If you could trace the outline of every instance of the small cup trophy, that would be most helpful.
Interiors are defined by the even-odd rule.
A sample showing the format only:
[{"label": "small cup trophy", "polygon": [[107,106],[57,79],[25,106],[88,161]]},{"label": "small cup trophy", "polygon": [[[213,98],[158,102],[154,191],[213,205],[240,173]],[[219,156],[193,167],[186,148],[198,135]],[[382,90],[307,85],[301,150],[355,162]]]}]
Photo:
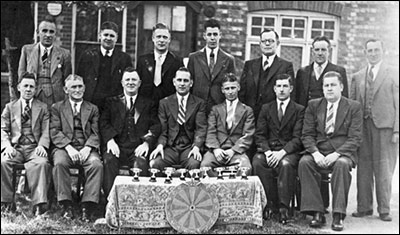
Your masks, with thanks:
[{"label": "small cup trophy", "polygon": [[151,176],[149,181],[152,182],[156,182],[156,175],[154,175],[160,171],[161,170],[159,170],[155,168],[150,168],[149,170],[152,175]]},{"label": "small cup trophy", "polygon": [[171,167],[165,167],[164,170],[165,168],[164,173],[166,174],[166,178],[164,182],[166,184],[171,184],[172,178],[172,174],[175,170],[175,168]]},{"label": "small cup trophy", "polygon": [[222,171],[226,168],[222,167],[218,167],[213,169],[216,170],[218,173],[217,179],[219,179],[223,180],[223,178]]},{"label": "small cup trophy", "polygon": [[179,178],[181,179],[179,180],[185,181],[186,179],[185,178],[185,174],[187,171],[187,169],[183,168],[179,169],[176,171],[181,174]]},{"label": "small cup trophy", "polygon": [[203,173],[203,178],[209,178],[209,175],[206,173],[212,168],[210,167],[201,167],[200,169]]},{"label": "small cup trophy", "polygon": [[139,174],[142,170],[139,168],[131,168],[131,170],[134,174],[133,180],[131,181],[135,182],[139,182]]},{"label": "small cup trophy", "polygon": [[226,170],[230,171],[229,175],[229,179],[235,179],[236,177],[236,171],[237,167],[235,166],[230,166],[226,168],[228,169]]},{"label": "small cup trophy", "polygon": [[201,169],[194,169],[190,170],[191,177],[196,181],[200,181],[200,177],[199,175],[201,171],[199,170]]},{"label": "small cup trophy", "polygon": [[241,174],[241,179],[244,180],[248,180],[248,178],[246,173],[249,169],[249,167],[242,167],[240,168]]}]

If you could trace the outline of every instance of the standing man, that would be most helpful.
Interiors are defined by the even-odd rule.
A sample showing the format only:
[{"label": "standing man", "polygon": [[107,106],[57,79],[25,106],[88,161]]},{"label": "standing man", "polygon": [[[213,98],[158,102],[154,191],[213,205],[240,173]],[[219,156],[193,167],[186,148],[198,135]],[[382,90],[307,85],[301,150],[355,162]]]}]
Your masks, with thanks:
[{"label": "standing man", "polygon": [[268,202],[266,209],[264,211],[264,218],[269,219],[272,213],[277,213],[279,209],[279,222],[286,225],[288,218],[288,210],[295,186],[298,162],[300,158],[299,152],[302,150],[301,136],[304,114],[304,107],[296,103],[289,98],[293,88],[292,78],[286,74],[279,74],[276,79],[274,89],[277,99],[267,104],[263,105],[257,122],[257,126],[255,136],[255,140],[258,152],[253,159],[252,163],[255,175],[259,176],[267,196]]},{"label": "standing man", "polygon": [[324,97],[316,99],[310,100],[305,112],[304,121],[301,140],[306,150],[306,154],[300,159],[298,171],[301,184],[301,212],[313,214],[313,218],[309,227],[319,228],[326,223],[324,212],[324,205],[320,189],[321,175],[320,170],[328,170],[332,172],[331,181],[331,187],[333,196],[332,205],[333,219],[331,228],[336,231],[340,231],[344,229],[343,221],[346,215],[349,189],[351,184],[351,169],[356,166],[356,152],[361,142],[362,128],[362,112],[360,103],[341,96],[344,88],[341,75],[337,72],[332,71],[325,74],[323,78],[323,87]]},{"label": "standing man", "polygon": [[[226,98],[226,100],[220,104],[214,105],[208,118],[208,125],[206,141],[206,146],[209,150],[204,156],[201,167],[212,167],[212,168],[229,165],[237,162],[239,167],[248,167],[247,176],[251,171],[251,163],[246,153],[253,141],[253,137],[255,130],[255,124],[253,110],[248,106],[240,102],[238,98],[238,93],[240,89],[239,81],[234,74],[230,73],[225,75],[225,78],[223,79],[221,89]],[[218,176],[214,170],[209,170],[208,172],[210,176]]]},{"label": "standing man", "polygon": [[201,99],[189,93],[193,83],[190,73],[184,66],[177,71],[173,81],[176,91],[176,93],[160,101],[159,112],[159,118],[161,122],[162,132],[158,140],[158,146],[150,155],[150,163],[151,167],[156,168],[163,171],[165,167],[169,167],[173,165],[180,165],[189,170],[199,168],[202,158],[201,151],[206,138],[207,124],[205,110],[205,102]]},{"label": "standing man", "polygon": [[53,19],[47,17],[39,24],[39,28],[37,31],[40,42],[35,44],[30,44],[22,47],[18,70],[18,75],[20,78],[25,71],[36,75],[37,83],[35,97],[48,105],[49,111],[53,103],[63,100],[65,98],[65,94],[63,90],[65,78],[71,73],[71,57],[69,51],[53,44],[56,38],[56,25]]},{"label": "standing man", "polygon": [[[274,85],[278,74],[287,74],[293,78],[294,74],[292,63],[281,58],[276,55],[276,51],[280,43],[278,33],[271,29],[267,29],[260,33],[260,48],[262,53],[261,57],[245,62],[244,69],[241,76],[240,83],[239,99],[245,104],[250,106],[253,109],[256,120],[257,119],[262,106],[262,105],[276,100],[276,96],[274,90]],[[292,96],[293,98],[293,91]]]},{"label": "standing man", "polygon": [[68,96],[68,98],[53,105],[51,111],[50,134],[52,142],[54,146],[52,153],[54,163],[53,174],[53,178],[57,195],[57,199],[63,209],[62,216],[67,219],[73,218],[72,208],[71,187],[71,179],[69,171],[70,166],[79,165],[83,167],[85,178],[86,179],[81,202],[82,209],[81,220],[88,222],[94,206],[98,204],[100,195],[100,188],[103,177],[103,167],[99,153],[100,142],[98,124],[99,114],[97,106],[83,99],[85,87],[82,77],[70,74],[65,81],[65,92]]},{"label": "standing man", "polygon": [[192,91],[193,95],[197,96],[206,101],[206,110],[208,115],[212,107],[213,106],[223,102],[225,98],[220,89],[222,81],[227,73],[235,73],[235,61],[233,56],[220,49],[219,43],[222,35],[221,34],[220,25],[218,21],[213,19],[211,19],[205,22],[204,27],[205,32],[203,33],[203,37],[206,42],[206,46],[199,51],[189,54],[188,68],[194,81]]},{"label": "standing man", "polygon": [[357,200],[358,202],[357,211],[352,214],[355,217],[362,217],[373,214],[373,200],[374,178],[375,180],[377,207],[380,219],[384,221],[391,221],[390,210],[390,202],[392,190],[392,180],[398,155],[399,129],[399,70],[391,67],[383,59],[384,48],[382,40],[374,39],[370,39],[365,44],[365,53],[368,61],[368,65],[353,76],[351,88],[351,98],[358,101],[362,104],[364,116],[363,139],[359,152],[359,165],[357,171]]},{"label": "standing man", "polygon": [[130,56],[126,53],[115,48],[118,37],[118,26],[113,22],[106,22],[102,23],[99,34],[100,46],[98,47],[86,50],[81,56],[76,73],[83,77],[86,88],[84,99],[98,106],[100,113],[102,112],[105,98],[118,95],[122,93],[122,89],[120,85],[123,72],[127,67],[132,66],[132,62]]},{"label": "standing man", "polygon": [[142,169],[141,175],[148,175],[148,155],[152,149],[154,149],[155,142],[160,133],[160,125],[157,116],[157,112],[156,103],[149,98],[137,94],[141,84],[141,80],[136,70],[132,67],[128,67],[124,72],[121,82],[124,91],[122,95],[108,98],[106,100],[104,111],[100,118],[100,129],[103,142],[107,146],[102,146],[104,163],[104,175],[103,188],[106,199],[111,189],[115,178],[118,174],[120,165],[128,165],[128,166]]},{"label": "standing man", "polygon": [[13,199],[12,171],[15,164],[24,163],[25,168],[32,200],[34,215],[38,216],[42,214],[46,211],[46,204],[48,201],[47,194],[51,180],[51,166],[48,160],[47,150],[50,144],[49,127],[49,113],[47,105],[34,98],[33,99],[37,85],[35,75],[31,73],[25,72],[21,75],[17,88],[21,95],[20,99],[11,102],[7,104],[1,116],[1,205],[9,209],[13,210],[15,206]]},{"label": "standing man", "polygon": [[142,81],[139,91],[139,94],[152,99],[157,104],[163,98],[173,94],[175,90],[173,83],[173,79],[177,70],[183,66],[183,60],[179,57],[168,50],[171,39],[171,32],[168,26],[162,23],[158,23],[153,27],[152,38],[154,45],[154,52],[152,53],[143,55],[138,58],[137,66],[136,66],[138,74]]}]

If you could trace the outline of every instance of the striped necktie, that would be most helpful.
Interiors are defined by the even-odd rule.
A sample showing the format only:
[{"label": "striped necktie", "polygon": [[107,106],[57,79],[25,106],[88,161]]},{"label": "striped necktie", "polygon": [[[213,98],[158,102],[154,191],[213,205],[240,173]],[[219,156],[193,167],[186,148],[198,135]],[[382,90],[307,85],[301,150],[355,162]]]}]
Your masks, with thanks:
[{"label": "striped necktie", "polygon": [[26,105],[23,112],[21,116],[21,122],[24,123],[30,119],[31,117],[31,109],[29,105],[29,100],[24,100],[26,101]]},{"label": "striped necktie", "polygon": [[184,102],[184,98],[182,95],[181,100],[181,101],[179,105],[178,117],[177,121],[179,125],[183,125],[185,122],[185,113]]},{"label": "striped necktie", "polygon": [[328,111],[326,120],[325,131],[328,136],[334,132],[334,112],[333,103],[332,103],[329,108]]},{"label": "striped necktie", "polygon": [[234,119],[234,108],[233,103],[232,101],[228,101],[230,102],[227,108],[227,119],[226,119],[228,130],[230,130],[232,128]]},{"label": "striped necktie", "polygon": [[45,48],[44,53],[41,58],[42,62],[42,63],[46,63],[48,58],[48,52],[47,48]]}]

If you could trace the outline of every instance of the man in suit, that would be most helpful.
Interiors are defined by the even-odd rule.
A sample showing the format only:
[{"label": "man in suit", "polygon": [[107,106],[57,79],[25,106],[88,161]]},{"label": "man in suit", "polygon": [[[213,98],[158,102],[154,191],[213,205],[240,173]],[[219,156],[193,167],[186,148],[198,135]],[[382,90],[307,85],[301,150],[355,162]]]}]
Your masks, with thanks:
[{"label": "man in suit", "polygon": [[361,142],[362,128],[362,112],[360,103],[342,96],[342,92],[344,88],[341,75],[337,72],[331,71],[324,75],[323,80],[323,87],[324,97],[310,100],[306,109],[305,113],[301,139],[307,153],[300,159],[298,170],[301,184],[301,212],[312,214],[313,218],[309,226],[318,228],[324,225],[326,222],[324,214],[324,206],[320,188],[321,175],[320,171],[325,169],[331,171],[331,186],[333,197],[332,205],[333,219],[331,228],[336,231],[340,231],[344,229],[343,221],[346,215],[349,189],[351,184],[351,170],[356,164],[356,152]]},{"label": "man in suit", "polygon": [[[276,100],[276,96],[274,91],[274,87],[277,75],[282,74],[287,74],[293,78],[294,74],[292,63],[281,58],[276,55],[276,51],[280,43],[278,33],[271,29],[267,29],[260,33],[260,48],[262,53],[261,57],[245,62],[244,68],[241,76],[240,83],[239,99],[245,104],[250,106],[253,109],[256,120],[257,119],[262,106],[262,105],[270,102]],[[292,97],[294,95],[292,91]]]},{"label": "man in suit", "polygon": [[[248,106],[240,102],[238,98],[238,93],[240,89],[239,81],[235,75],[231,73],[225,75],[221,85],[221,89],[226,98],[226,100],[220,104],[213,106],[208,119],[208,125],[206,141],[206,146],[209,150],[204,156],[201,167],[211,167],[213,168],[237,163],[239,167],[246,167],[249,169],[245,172],[248,176],[251,171],[251,164],[246,152],[252,143],[255,130],[255,124],[253,110]],[[207,172],[211,176],[217,176],[216,172],[212,169]]]},{"label": "man in suit", "polygon": [[290,201],[294,193],[296,173],[297,168],[300,157],[299,153],[302,149],[301,138],[300,140],[303,123],[304,113],[304,106],[299,105],[289,98],[293,88],[292,78],[286,74],[279,74],[276,79],[274,89],[277,99],[267,104],[263,104],[257,123],[255,138],[258,152],[254,157],[252,163],[254,174],[258,176],[263,184],[268,200],[267,206],[264,211],[264,218],[268,219],[279,210],[279,222],[286,225],[288,218],[288,209],[290,205]]},{"label": "man in suit", "polygon": [[18,75],[19,77],[25,72],[35,73],[37,82],[35,97],[48,105],[48,109],[50,110],[52,104],[53,104],[64,99],[65,95],[63,90],[65,78],[71,73],[71,57],[69,51],[53,44],[56,38],[56,25],[53,19],[47,17],[39,24],[39,28],[37,31],[40,41],[39,43],[26,45],[22,47],[18,70]]},{"label": "man in suit", "polygon": [[70,74],[65,81],[65,92],[68,96],[68,98],[53,105],[51,111],[50,134],[53,145],[52,155],[54,163],[53,172],[53,177],[58,201],[62,208],[62,216],[67,219],[73,218],[72,208],[71,187],[71,179],[69,171],[69,166],[78,165],[82,166],[86,180],[81,202],[82,208],[81,219],[86,222],[89,221],[93,208],[99,203],[101,181],[103,177],[103,167],[99,153],[100,142],[98,125],[99,113],[97,106],[83,99],[85,87],[82,77]]},{"label": "man in suit", "polygon": [[169,27],[162,23],[158,23],[153,27],[152,40],[154,44],[154,52],[140,56],[138,59],[136,69],[142,81],[139,91],[139,94],[152,99],[158,105],[159,100],[173,94],[175,91],[173,83],[173,79],[177,70],[183,66],[183,59],[168,50],[171,39],[171,33]]},{"label": "man in suit", "polygon": [[159,169],[162,172],[166,166],[179,165],[189,170],[199,168],[202,157],[201,151],[205,140],[207,128],[207,122],[205,113],[206,109],[205,103],[202,99],[190,94],[190,89],[194,83],[190,73],[185,67],[181,67],[177,72],[173,82],[177,93],[161,100],[159,108],[159,118],[161,122],[162,132],[158,139],[158,147],[151,153],[150,160],[150,167]]},{"label": "man in suit", "polygon": [[154,147],[156,140],[160,133],[160,125],[157,116],[157,112],[156,103],[149,98],[137,94],[141,84],[141,80],[136,70],[132,67],[128,67],[124,72],[121,82],[123,89],[123,94],[118,96],[107,98],[104,111],[100,118],[100,129],[102,138],[105,146],[102,146],[104,163],[104,176],[103,187],[104,193],[107,199],[115,178],[118,174],[119,170],[119,166],[124,165],[142,169],[141,175],[148,175],[148,155]]},{"label": "man in suit", "polygon": [[375,180],[377,207],[380,219],[384,221],[391,221],[390,210],[390,202],[392,190],[392,180],[398,155],[399,129],[399,82],[398,77],[399,73],[398,68],[391,67],[383,59],[384,48],[382,40],[370,39],[365,44],[365,53],[369,64],[354,75],[351,84],[351,98],[358,101],[362,104],[364,116],[363,137],[362,143],[359,152],[359,160],[357,172],[357,211],[352,214],[355,217],[362,217],[373,214],[373,200],[374,178]]},{"label": "man in suit", "polygon": [[100,42],[100,46],[95,48],[89,49],[82,54],[77,67],[77,74],[83,77],[86,88],[84,99],[98,106],[100,113],[102,112],[105,98],[118,95],[122,93],[122,89],[120,85],[123,71],[128,67],[133,65],[130,56],[126,53],[115,48],[115,45],[118,39],[118,26],[113,22],[105,21],[101,26],[99,36]]},{"label": "man in suit", "polygon": [[188,68],[194,81],[192,89],[192,94],[206,101],[207,116],[213,106],[222,102],[226,99],[225,98],[220,89],[222,80],[223,80],[226,73],[235,73],[235,62],[234,57],[221,49],[220,48],[221,31],[219,22],[213,19],[211,19],[205,22],[204,27],[205,32],[203,33],[203,37],[206,42],[206,46],[201,50],[189,54]]},{"label": "man in suit", "polygon": [[13,202],[13,194],[12,173],[14,164],[24,163],[26,171],[26,175],[31,193],[34,214],[38,216],[46,212],[45,206],[48,201],[47,194],[51,180],[51,166],[48,160],[47,150],[50,144],[49,129],[49,113],[47,105],[34,98],[33,99],[37,85],[35,75],[31,73],[25,72],[21,75],[17,88],[21,95],[20,99],[8,103],[2,113],[1,118],[1,204],[8,209],[15,210],[15,202]]}]

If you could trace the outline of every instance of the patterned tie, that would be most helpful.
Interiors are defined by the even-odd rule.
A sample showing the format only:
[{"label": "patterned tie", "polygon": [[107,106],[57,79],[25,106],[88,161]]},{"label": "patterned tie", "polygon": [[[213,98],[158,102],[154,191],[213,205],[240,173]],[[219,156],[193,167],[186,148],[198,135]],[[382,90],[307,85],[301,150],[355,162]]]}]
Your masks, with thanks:
[{"label": "patterned tie", "polygon": [[281,122],[283,115],[283,108],[284,102],[281,102],[279,107],[278,114],[278,118],[279,122]]},{"label": "patterned tie", "polygon": [[184,98],[182,95],[181,101],[179,105],[179,108],[178,117],[177,121],[179,125],[183,125],[185,122],[185,113],[184,102]]},{"label": "patterned tie", "polygon": [[329,135],[333,133],[334,131],[334,115],[333,102],[329,107],[327,116],[326,120],[325,131],[327,135]]},{"label": "patterned tie", "polygon": [[264,71],[268,69],[269,66],[267,65],[269,65],[268,60],[268,56],[266,61],[265,59],[265,61],[263,65],[263,69]]},{"label": "patterned tie", "polygon": [[26,105],[24,109],[24,111],[21,116],[21,122],[24,123],[30,119],[31,117],[31,109],[29,105],[29,100],[24,100],[26,101]]},{"label": "patterned tie", "polygon": [[374,65],[372,65],[369,71],[368,76],[368,82],[371,84],[374,80],[374,72],[373,74]]},{"label": "patterned tie", "polygon": [[234,119],[234,108],[233,103],[231,100],[227,108],[227,119],[226,119],[228,130],[230,130],[232,128]]},{"label": "patterned tie", "polygon": [[134,102],[133,101],[133,97],[130,97],[130,110],[129,108],[130,115],[134,116],[135,112]]},{"label": "patterned tie", "polygon": [[215,65],[215,55],[213,51],[213,50],[212,48],[210,55],[210,61],[209,65],[210,73],[212,73]]},{"label": "patterned tie", "polygon": [[162,63],[161,58],[163,56],[159,55],[156,58],[156,62],[154,78],[154,84],[155,86],[159,86],[161,82]]},{"label": "patterned tie", "polygon": [[78,103],[74,102],[73,109],[73,113],[74,117],[78,116],[79,113],[77,108],[77,104]]},{"label": "patterned tie", "polygon": [[45,54],[43,54],[41,59],[43,63],[46,63],[48,58],[48,52],[47,48],[45,48],[44,53]]}]

